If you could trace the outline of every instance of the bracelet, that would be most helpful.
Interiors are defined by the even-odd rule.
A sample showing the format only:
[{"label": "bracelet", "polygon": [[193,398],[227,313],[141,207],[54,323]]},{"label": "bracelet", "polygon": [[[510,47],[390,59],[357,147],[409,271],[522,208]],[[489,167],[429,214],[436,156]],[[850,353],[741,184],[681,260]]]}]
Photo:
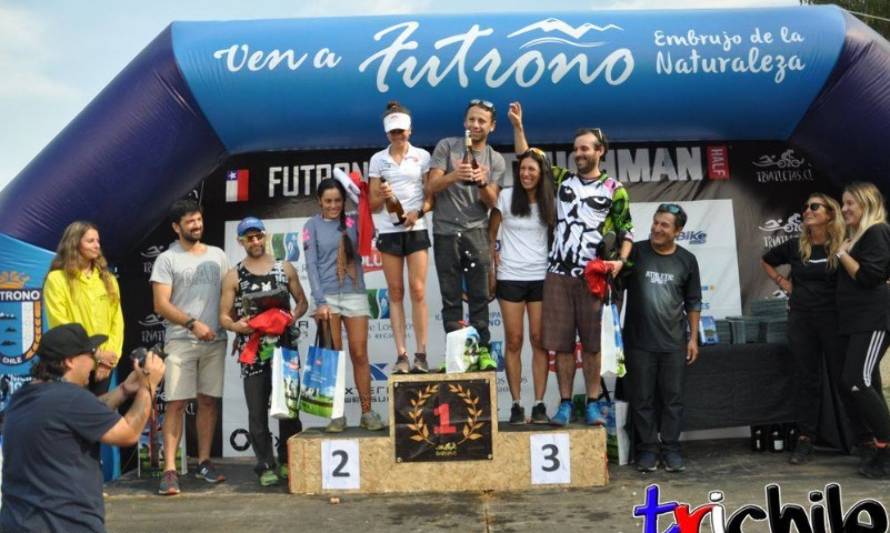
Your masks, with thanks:
[{"label": "bracelet", "polygon": [[840,259],[848,253],[842,250],[836,253],[835,256],[838,259]]},{"label": "bracelet", "polygon": [[417,210],[417,215],[418,219],[421,218],[423,218],[425,213],[423,208],[421,208]]},{"label": "bracelet", "polygon": [[190,318],[184,325],[185,329],[192,330],[197,320],[194,318]]},{"label": "bracelet", "polygon": [[477,183],[477,187],[481,189],[485,189],[483,188],[487,187],[487,183]]}]

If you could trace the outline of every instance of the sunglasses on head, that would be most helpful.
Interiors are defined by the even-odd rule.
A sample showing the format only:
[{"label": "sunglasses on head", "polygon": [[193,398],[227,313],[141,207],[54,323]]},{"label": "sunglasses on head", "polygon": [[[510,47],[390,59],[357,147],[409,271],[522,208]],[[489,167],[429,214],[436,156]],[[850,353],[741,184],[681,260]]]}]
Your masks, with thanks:
[{"label": "sunglasses on head", "polygon": [[804,211],[809,210],[813,212],[817,211],[823,207],[828,208],[827,204],[819,202],[811,202],[809,203],[805,203],[803,209]]},{"label": "sunglasses on head", "polygon": [[495,106],[491,101],[479,99],[471,99],[467,107],[468,108],[475,106],[480,106],[486,109],[492,113],[495,113]]},{"label": "sunglasses on head", "polygon": [[675,204],[663,203],[665,204],[660,204],[657,210],[659,212],[667,212],[671,214],[677,215],[681,213],[683,209],[679,205]]}]

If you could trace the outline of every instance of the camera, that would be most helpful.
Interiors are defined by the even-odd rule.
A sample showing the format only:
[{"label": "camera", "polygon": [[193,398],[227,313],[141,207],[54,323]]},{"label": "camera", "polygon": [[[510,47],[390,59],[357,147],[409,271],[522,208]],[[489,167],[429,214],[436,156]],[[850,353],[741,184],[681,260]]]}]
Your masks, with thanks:
[{"label": "camera", "polygon": [[147,355],[149,351],[152,352],[163,360],[166,359],[167,355],[164,351],[161,344],[157,344],[147,349],[141,346],[134,349],[130,352],[130,357],[134,364],[138,362],[140,368],[144,367]]}]

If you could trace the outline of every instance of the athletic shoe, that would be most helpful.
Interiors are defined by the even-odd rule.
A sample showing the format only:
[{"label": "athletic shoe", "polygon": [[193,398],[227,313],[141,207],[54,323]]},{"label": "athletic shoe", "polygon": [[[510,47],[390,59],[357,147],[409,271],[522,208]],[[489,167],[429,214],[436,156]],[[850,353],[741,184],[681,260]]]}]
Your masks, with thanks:
[{"label": "athletic shoe", "polygon": [[877,448],[873,458],[863,467],[859,470],[862,475],[871,479],[882,479],[890,477],[890,447]]},{"label": "athletic shoe", "polygon": [[206,460],[199,464],[195,476],[198,479],[202,479],[209,483],[213,483],[213,484],[225,481],[225,476],[218,472],[213,464],[208,460]]},{"label": "athletic shoe", "polygon": [[644,452],[646,451],[638,453],[636,460],[636,467],[639,472],[653,472],[657,470],[658,459],[656,454],[652,452]]},{"label": "athletic shoe", "polygon": [[489,350],[485,347],[480,347],[478,355],[478,367],[480,371],[497,371],[497,363],[491,356]]},{"label": "athletic shoe", "polygon": [[373,411],[369,411],[362,414],[360,421],[360,427],[370,431],[377,431],[381,430],[385,428],[385,426],[377,413]]},{"label": "athletic shoe", "polygon": [[525,412],[523,407],[516,403],[514,403],[511,408],[511,415],[509,421],[510,424],[515,425],[522,425],[526,424]]},{"label": "athletic shoe", "polygon": [[346,420],[345,416],[343,417],[333,418],[325,428],[324,432],[331,433],[339,433],[344,431],[346,427]]},{"label": "athletic shoe", "polygon": [[424,374],[429,372],[429,368],[426,356],[426,353],[421,352],[414,354],[414,360],[413,367],[411,371],[413,373],[424,373]]},{"label": "athletic shoe", "polygon": [[803,435],[799,436],[795,447],[789,459],[789,464],[798,465],[806,463],[810,460],[814,450],[814,446],[811,438]]},{"label": "athletic shoe", "polygon": [[570,422],[572,417],[573,405],[571,401],[562,401],[559,405],[557,412],[551,419],[551,424],[558,426],[567,426]]},{"label": "athletic shoe", "polygon": [[685,470],[685,462],[681,454],[675,451],[668,451],[663,454],[662,461],[667,472],[681,472]]},{"label": "athletic shoe", "polygon": [[158,494],[161,495],[176,495],[181,494],[178,475],[175,470],[168,470],[164,472],[159,485]]},{"label": "athletic shoe", "polygon": [[550,419],[547,415],[545,406],[542,402],[534,405],[531,412],[531,424],[545,424],[549,425],[551,423]]},{"label": "athletic shoe", "polygon": [[592,402],[586,404],[585,413],[585,422],[587,425],[598,426],[605,426],[606,421],[601,411],[598,403]]},{"label": "athletic shoe", "polygon": [[410,371],[410,364],[408,359],[407,354],[402,354],[398,356],[393,369],[393,374],[408,374]]},{"label": "athletic shoe", "polygon": [[276,473],[272,469],[268,469],[261,474],[259,478],[259,484],[264,487],[267,487],[277,485],[279,482],[279,478]]},{"label": "athletic shoe", "polygon": [[287,480],[289,477],[289,468],[287,464],[280,464],[278,468],[277,477],[282,480]]}]

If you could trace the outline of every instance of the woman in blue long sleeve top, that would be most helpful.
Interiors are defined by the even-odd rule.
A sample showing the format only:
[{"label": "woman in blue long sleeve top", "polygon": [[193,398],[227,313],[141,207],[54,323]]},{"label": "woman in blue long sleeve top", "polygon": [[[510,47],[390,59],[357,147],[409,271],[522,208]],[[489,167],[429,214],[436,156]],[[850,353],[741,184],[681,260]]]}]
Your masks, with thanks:
[{"label": "woman in blue long sleeve top", "polygon": [[[357,245],[357,218],[345,214],[346,192],[341,184],[333,179],[325,179],[319,183],[317,191],[321,212],[306,222],[303,231],[303,243],[311,292],[316,307],[315,316],[317,320],[329,322],[335,349],[341,349],[341,323],[345,324],[356,387],[358,391],[362,413],[360,424],[364,429],[381,430],[384,426],[379,416],[371,410],[370,373],[367,344],[370,311],[363,276],[361,261]],[[334,418],[325,430],[329,432],[342,432],[346,426],[346,417]]]}]

